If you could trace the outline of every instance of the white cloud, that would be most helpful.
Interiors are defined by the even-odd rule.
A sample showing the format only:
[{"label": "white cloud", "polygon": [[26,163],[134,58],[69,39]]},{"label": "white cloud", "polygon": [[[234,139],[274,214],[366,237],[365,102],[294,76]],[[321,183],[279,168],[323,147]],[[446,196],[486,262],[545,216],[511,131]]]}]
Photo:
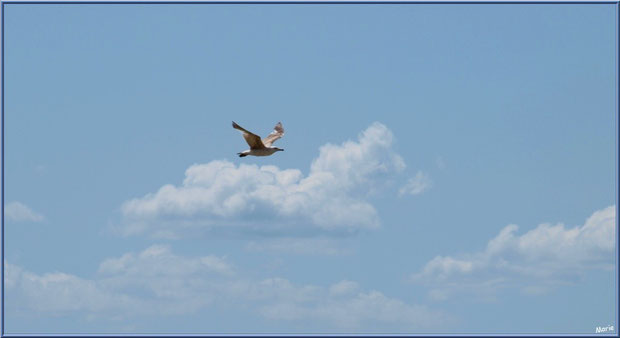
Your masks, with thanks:
[{"label": "white cloud", "polygon": [[46,312],[58,317],[72,311],[81,311],[101,313],[117,311],[121,308],[125,311],[131,312],[141,308],[135,299],[130,297],[105,290],[95,281],[85,279],[72,275],[58,272],[39,275],[24,270],[18,266],[5,262],[6,310],[13,311],[26,310],[24,311]]},{"label": "white cloud", "polygon": [[592,269],[614,270],[615,228],[616,206],[611,206],[595,212],[587,219],[584,225],[567,229],[563,224],[543,224],[521,235],[517,235],[518,225],[509,225],[502,229],[497,236],[489,241],[484,251],[471,254],[464,254],[457,257],[445,256],[438,256],[429,261],[420,272],[412,275],[412,280],[434,287],[429,293],[430,298],[438,300],[446,299],[448,295],[459,291],[480,292],[484,289],[488,292],[507,287],[519,287],[524,294],[539,294],[545,292],[554,284],[569,281]]},{"label": "white cloud", "polygon": [[113,258],[105,260],[101,263],[98,272],[103,275],[114,275],[121,274],[125,277],[130,276],[148,277],[173,275],[178,276],[190,275],[198,272],[228,274],[233,274],[233,267],[225,261],[227,259],[211,255],[190,259],[173,254],[168,245],[153,245],[138,254],[130,253],[124,255],[119,258]]},{"label": "white cloud", "polygon": [[349,295],[359,290],[359,286],[357,282],[346,280],[344,280],[332,285],[329,289],[330,295]]},{"label": "white cloud", "polygon": [[241,283],[234,286],[234,294],[242,294],[255,300],[260,314],[266,318],[279,322],[291,322],[304,326],[304,332],[383,332],[387,329],[393,332],[421,329],[431,330],[439,326],[448,327],[453,319],[444,313],[432,310],[424,306],[415,304],[408,304],[401,300],[389,297],[376,290],[364,291],[356,282],[345,280],[333,284],[327,287],[312,285],[296,285],[283,278],[269,278],[256,283]]},{"label": "white cloud", "polygon": [[471,272],[473,268],[474,262],[467,260],[459,260],[448,256],[448,257],[437,256],[427,263],[420,274],[416,275],[415,278],[426,276],[432,276],[438,280],[444,280],[455,274],[466,274]]},{"label": "white cloud", "polygon": [[[219,285],[235,274],[234,268],[227,262],[226,258],[210,255],[199,257],[186,257],[173,254],[168,245],[154,245],[137,254],[128,253],[118,258],[113,258],[105,260],[99,265],[97,283],[103,288],[125,294],[132,294],[134,289],[146,294],[141,300],[145,303],[154,302],[167,308],[164,312],[177,314],[192,313],[211,304],[217,296]],[[147,308],[143,313],[149,314],[153,309]]]},{"label": "white cloud", "polygon": [[[308,302],[280,302],[263,306],[260,311],[265,317],[278,320],[319,322],[329,324],[337,331],[354,332],[385,332],[388,328],[392,333],[401,330],[411,330],[423,328],[429,329],[440,325],[449,326],[450,319],[443,313],[431,311],[424,306],[407,304],[400,300],[388,297],[378,291],[370,291],[368,292],[357,292],[349,295],[338,297],[327,297],[322,294],[316,299]],[[318,329],[315,323],[314,330]]]},{"label": "white cloud", "polygon": [[145,233],[161,237],[179,237],[192,231],[216,234],[254,233],[290,236],[325,234],[350,234],[365,229],[372,229],[380,226],[379,218],[376,210],[367,200],[368,191],[372,190],[380,177],[402,171],[405,165],[401,157],[392,150],[393,135],[387,127],[379,123],[374,123],[360,134],[357,141],[347,141],[340,145],[327,144],[320,148],[319,156],[313,161],[306,177],[298,169],[281,169],[272,165],[259,166],[242,164],[238,166],[226,160],[219,160],[193,165],[186,170],[184,182],[181,186],[165,185],[154,193],[125,202],[122,206],[124,221],[120,229],[124,235]]},{"label": "white cloud", "polygon": [[138,316],[159,316],[192,314],[207,309],[228,308],[251,313],[263,322],[267,321],[274,328],[280,328],[287,322],[308,326],[304,330],[319,330],[329,332],[378,330],[382,328],[401,329],[432,328],[438,325],[445,325],[446,315],[429,309],[421,305],[409,304],[401,300],[389,297],[377,290],[364,290],[357,282],[344,280],[325,287],[316,285],[299,285],[283,278],[250,279],[240,276],[225,258],[210,255],[201,257],[188,257],[175,254],[166,245],[154,245],[138,253],[128,253],[116,258],[105,259],[100,265],[95,278],[88,279],[65,273],[57,272],[39,275],[5,262],[6,310],[11,311],[20,310],[24,313],[44,313],[51,316],[64,316],[72,313],[89,319],[116,317],[120,324]]},{"label": "white cloud", "polygon": [[418,195],[431,188],[432,182],[428,175],[422,172],[423,171],[418,171],[414,177],[409,179],[405,185],[399,190],[399,194],[401,195],[405,194]]},{"label": "white cloud", "polygon": [[72,312],[79,312],[91,316],[115,316],[125,318],[137,315],[156,315],[192,313],[210,304],[217,292],[215,285],[230,276],[234,275],[233,268],[222,258],[211,255],[202,257],[188,258],[173,254],[167,245],[154,245],[138,253],[128,253],[120,257],[104,260],[99,267],[97,278],[87,279],[65,273],[57,272],[40,275],[30,272],[10,263],[5,263],[6,269],[5,281],[10,298],[7,298],[8,308],[24,308],[29,311],[44,312],[54,315],[62,315]]},{"label": "white cloud", "polygon": [[29,222],[38,222],[43,221],[44,217],[27,206],[19,202],[15,201],[9,203],[4,206],[4,214],[7,219],[12,221]]}]

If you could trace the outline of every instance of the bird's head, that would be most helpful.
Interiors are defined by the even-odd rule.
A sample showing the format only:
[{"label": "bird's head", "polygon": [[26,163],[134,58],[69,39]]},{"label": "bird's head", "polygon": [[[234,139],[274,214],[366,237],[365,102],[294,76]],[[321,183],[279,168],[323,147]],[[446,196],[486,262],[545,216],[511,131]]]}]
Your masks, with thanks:
[{"label": "bird's head", "polygon": [[283,151],[285,150],[277,147],[275,147],[273,148],[277,151]]}]

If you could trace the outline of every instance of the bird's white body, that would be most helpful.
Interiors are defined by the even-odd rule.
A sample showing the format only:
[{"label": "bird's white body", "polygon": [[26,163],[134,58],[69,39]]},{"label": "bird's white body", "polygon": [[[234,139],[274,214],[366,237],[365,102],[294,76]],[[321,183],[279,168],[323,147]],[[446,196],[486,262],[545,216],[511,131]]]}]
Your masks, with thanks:
[{"label": "bird's white body", "polygon": [[249,155],[256,156],[267,156],[271,155],[279,150],[278,148],[272,147],[268,147],[270,148],[256,149],[252,149],[246,150],[240,153],[244,155],[245,156]]},{"label": "bird's white body", "polygon": [[234,122],[232,122],[232,127],[241,131],[245,140],[251,148],[237,154],[241,157],[244,157],[249,155],[256,156],[269,156],[278,151],[283,151],[284,149],[272,146],[273,143],[284,135],[284,130],[280,122],[275,126],[273,131],[265,138],[261,140],[259,136],[248,131]]}]

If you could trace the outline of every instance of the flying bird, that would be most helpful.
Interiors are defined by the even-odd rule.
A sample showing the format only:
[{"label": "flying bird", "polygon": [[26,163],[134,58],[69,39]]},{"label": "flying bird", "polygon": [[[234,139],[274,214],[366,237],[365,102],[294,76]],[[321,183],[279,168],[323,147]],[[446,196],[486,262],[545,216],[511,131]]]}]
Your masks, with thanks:
[{"label": "flying bird", "polygon": [[271,133],[265,138],[261,140],[261,138],[245,129],[233,121],[232,123],[232,127],[241,131],[245,140],[251,148],[242,152],[238,153],[239,157],[244,157],[249,155],[258,156],[268,156],[278,151],[284,151],[284,149],[272,146],[273,143],[284,135],[284,130],[280,122],[278,122]]}]

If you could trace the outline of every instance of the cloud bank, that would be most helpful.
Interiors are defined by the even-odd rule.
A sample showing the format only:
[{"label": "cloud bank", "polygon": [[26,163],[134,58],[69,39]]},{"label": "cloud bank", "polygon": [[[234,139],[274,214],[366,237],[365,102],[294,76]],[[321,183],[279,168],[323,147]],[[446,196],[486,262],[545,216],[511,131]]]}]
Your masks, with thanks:
[{"label": "cloud bank", "polygon": [[204,164],[193,165],[186,170],[183,182],[180,186],[166,185],[154,193],[127,201],[122,206],[123,224],[119,229],[123,235],[148,234],[158,237],[178,237],[193,231],[207,232],[211,234],[228,234],[251,233],[282,236],[304,236],[322,234],[347,235],[361,230],[379,228],[380,222],[377,211],[368,200],[368,193],[385,178],[406,168],[403,159],[391,149],[394,139],[392,132],[383,124],[374,123],[359,135],[357,141],[348,141],[339,145],[327,144],[320,148],[319,155],[312,163],[307,177],[299,169],[281,169],[272,165],[259,166],[243,164],[237,165],[225,160],[217,160]]},{"label": "cloud bank", "polygon": [[540,294],[555,284],[570,282],[586,272],[594,269],[613,270],[616,232],[615,228],[616,206],[610,206],[592,214],[581,227],[567,228],[562,224],[543,224],[521,235],[517,235],[518,226],[513,224],[503,228],[498,235],[489,241],[484,251],[456,256],[437,256],[431,260],[417,273],[411,275],[412,281],[428,285],[433,288],[428,294],[433,298],[439,300],[447,299],[449,295],[461,291],[484,293],[489,297],[494,297],[493,293],[499,289],[509,287],[519,287],[524,294]]},{"label": "cloud bank", "polygon": [[[98,316],[104,317],[113,316],[129,317],[136,315],[166,315],[192,312],[207,305],[214,298],[210,285],[220,277],[232,275],[232,267],[222,258],[214,256],[187,258],[173,254],[168,246],[154,245],[137,254],[129,253],[117,258],[108,259],[101,262],[96,279],[87,279],[67,273],[57,272],[40,275],[28,271],[18,266],[6,262],[5,286],[7,287],[7,307],[16,311],[29,311],[49,313],[59,317],[74,312],[83,312],[91,318]],[[138,298],[137,293],[145,295]]]},{"label": "cloud bank", "polygon": [[410,329],[430,327],[449,317],[420,305],[409,304],[401,300],[389,297],[377,290],[365,290],[353,281],[344,280],[328,286],[308,285],[299,285],[281,277],[275,277],[258,280],[244,277],[226,258],[210,255],[199,257],[188,257],[175,254],[167,245],[153,245],[138,253],[129,253],[102,261],[95,278],[88,279],[65,273],[57,272],[40,275],[25,270],[18,266],[6,262],[5,284],[7,293],[7,310],[51,314],[55,316],[73,315],[78,314],[91,320],[114,317],[121,325],[123,321],[130,322],[136,317],[153,316],[186,315],[206,310],[226,307],[250,312],[254,317],[272,324],[274,329],[281,328],[284,323],[301,323],[309,326],[303,329],[319,329],[331,332],[376,330],[382,327]]}]

